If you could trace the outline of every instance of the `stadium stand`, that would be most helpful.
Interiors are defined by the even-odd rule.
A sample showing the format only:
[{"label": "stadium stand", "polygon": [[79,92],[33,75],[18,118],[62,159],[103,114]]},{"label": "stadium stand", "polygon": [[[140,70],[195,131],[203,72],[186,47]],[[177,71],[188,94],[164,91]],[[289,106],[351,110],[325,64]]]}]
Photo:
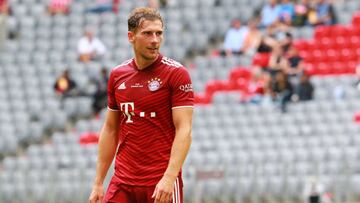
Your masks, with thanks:
[{"label": "stadium stand", "polygon": [[[358,61],[360,44],[360,12],[360,2],[356,0],[335,1],[333,5],[338,15],[339,25],[330,26],[291,28],[295,43],[308,64],[307,71],[315,76],[311,79],[316,88],[314,101],[290,104],[287,114],[281,114],[271,105],[239,104],[243,86],[229,87],[232,81],[251,77],[248,70],[253,65],[266,64],[267,56],[214,57],[202,54],[212,49],[211,41],[224,35],[232,18],[250,19],[254,11],[260,8],[265,0],[185,0],[174,1],[160,11],[167,21],[165,46],[161,49],[165,54],[182,62],[187,62],[190,55],[190,66],[198,103],[195,113],[191,151],[184,167],[185,193],[186,202],[302,202],[304,185],[309,176],[317,176],[325,186],[325,190],[334,195],[334,202],[360,202],[360,165],[358,161],[360,154],[359,124],[360,92],[353,87],[357,79],[353,74]],[[89,0],[73,0],[68,15],[47,16],[46,11],[47,0],[10,0],[12,15],[6,21],[9,32],[17,31],[16,37],[5,41],[0,57],[0,156],[0,202],[86,202],[95,173],[95,165],[97,153],[96,136],[104,118],[104,110],[98,118],[92,118],[92,99],[89,95],[93,90],[90,80],[96,78],[101,67],[111,67],[132,56],[126,38],[126,15],[133,7],[146,5],[146,1],[121,1],[118,14],[106,13],[100,15],[84,12],[91,5]],[[97,27],[98,36],[103,40],[109,50],[101,62],[80,63],[77,58],[76,45],[86,27]],[[53,87],[56,77],[68,67],[83,92],[83,96],[60,100],[54,92]]]}]

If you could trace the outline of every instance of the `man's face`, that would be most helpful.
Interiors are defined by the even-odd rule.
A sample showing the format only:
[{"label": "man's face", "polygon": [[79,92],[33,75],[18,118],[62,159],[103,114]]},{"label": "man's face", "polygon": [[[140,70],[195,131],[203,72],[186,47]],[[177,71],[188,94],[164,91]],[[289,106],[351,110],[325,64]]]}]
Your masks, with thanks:
[{"label": "man's face", "polygon": [[163,31],[162,22],[159,20],[143,20],[135,31],[129,31],[128,34],[129,41],[132,43],[135,53],[135,55],[141,57],[146,60],[155,60],[157,57],[159,53],[160,46],[163,40]]},{"label": "man's face", "polygon": [[269,0],[269,4],[272,6],[276,5],[277,1],[278,0]]},{"label": "man's face", "polygon": [[85,34],[88,39],[91,40],[93,39],[93,33],[90,31],[86,31]]}]

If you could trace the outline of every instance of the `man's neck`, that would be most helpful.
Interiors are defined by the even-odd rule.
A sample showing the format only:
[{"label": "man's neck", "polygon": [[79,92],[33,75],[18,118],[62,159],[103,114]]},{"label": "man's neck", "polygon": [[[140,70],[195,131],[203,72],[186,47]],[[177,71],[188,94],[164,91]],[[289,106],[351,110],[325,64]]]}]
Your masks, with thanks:
[{"label": "man's neck", "polygon": [[158,59],[159,55],[153,60],[147,60],[140,57],[135,57],[135,62],[137,66],[138,69],[141,70],[145,69],[146,68],[152,64]]}]

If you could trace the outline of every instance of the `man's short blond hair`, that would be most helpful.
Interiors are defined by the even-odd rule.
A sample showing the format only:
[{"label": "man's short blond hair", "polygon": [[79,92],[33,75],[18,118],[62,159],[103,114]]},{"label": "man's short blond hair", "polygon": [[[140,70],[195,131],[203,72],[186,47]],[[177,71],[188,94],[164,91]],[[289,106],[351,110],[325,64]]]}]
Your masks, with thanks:
[{"label": "man's short blond hair", "polygon": [[156,9],[148,7],[138,7],[140,8],[135,8],[131,13],[128,18],[128,31],[130,31],[134,32],[138,28],[142,21],[147,20],[155,21],[156,20],[160,20],[163,25],[163,20],[160,14]]}]

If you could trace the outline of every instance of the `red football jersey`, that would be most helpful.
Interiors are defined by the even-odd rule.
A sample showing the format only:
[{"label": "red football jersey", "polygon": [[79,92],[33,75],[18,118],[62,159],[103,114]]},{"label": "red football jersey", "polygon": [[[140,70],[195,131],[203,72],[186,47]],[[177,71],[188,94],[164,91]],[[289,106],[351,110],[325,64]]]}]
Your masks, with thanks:
[{"label": "red football jersey", "polygon": [[171,59],[160,55],[156,61],[148,67],[142,70],[138,70],[134,59],[129,60],[114,68],[111,72],[108,87],[108,106],[109,110],[118,110],[123,113],[120,119],[119,146],[116,157],[115,168],[115,174],[113,179],[120,183],[131,185],[146,186],[156,185],[163,175],[168,165],[172,145],[175,135],[175,129],[172,118],[172,108],[193,107],[194,98],[191,80],[188,72],[181,64]]}]

